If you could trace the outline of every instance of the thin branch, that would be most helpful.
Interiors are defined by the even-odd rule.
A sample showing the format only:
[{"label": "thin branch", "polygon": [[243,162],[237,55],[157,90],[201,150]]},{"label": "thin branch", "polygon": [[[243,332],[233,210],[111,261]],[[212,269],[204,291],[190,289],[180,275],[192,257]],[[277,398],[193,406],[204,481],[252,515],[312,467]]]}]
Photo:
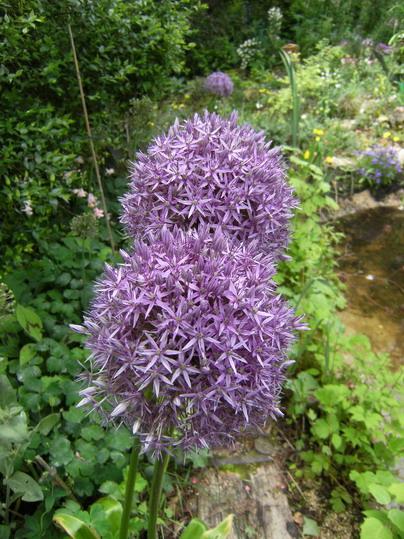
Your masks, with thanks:
[{"label": "thin branch", "polygon": [[80,93],[86,129],[89,141],[97,179],[101,197],[103,209],[107,227],[111,248],[114,253],[115,250],[115,246],[112,233],[103,187],[96,154],[92,134],[86,103],[85,97],[76,50],[74,39],[70,23],[68,23],[68,28],[75,67]]},{"label": "thin branch", "polygon": [[69,497],[73,499],[74,501],[78,501],[71,489],[69,487],[58,474],[55,468],[51,467],[39,454],[35,458],[36,462],[49,473],[50,477],[53,479],[54,483],[61,487],[64,491],[65,490]]}]

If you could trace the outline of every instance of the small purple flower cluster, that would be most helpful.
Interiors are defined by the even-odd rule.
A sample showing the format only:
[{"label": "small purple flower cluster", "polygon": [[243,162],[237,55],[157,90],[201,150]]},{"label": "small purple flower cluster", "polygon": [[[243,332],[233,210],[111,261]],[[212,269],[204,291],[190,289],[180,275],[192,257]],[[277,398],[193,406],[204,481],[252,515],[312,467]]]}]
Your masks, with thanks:
[{"label": "small purple flower cluster", "polygon": [[391,54],[393,51],[393,47],[390,46],[384,43],[381,42],[376,45],[375,50],[383,54]]},{"label": "small purple flower cluster", "polygon": [[217,95],[221,97],[227,97],[231,95],[233,91],[233,83],[229,75],[219,71],[211,73],[205,80],[204,85],[205,90],[213,94]]},{"label": "small purple flower cluster", "polygon": [[165,136],[158,137],[145,154],[139,153],[133,166],[129,193],[122,199],[123,212],[122,221],[131,237],[142,237],[160,230],[162,226],[172,227],[176,225],[186,230],[197,228],[200,224],[207,225],[213,230],[220,226],[233,240],[240,241],[259,240],[260,247],[276,256],[282,252],[288,241],[288,222],[297,203],[285,179],[284,166],[279,148],[272,148],[265,140],[263,133],[254,131],[249,125],[237,125],[237,116],[234,112],[228,120],[213,113],[206,113],[202,116],[197,115],[181,124],[177,122]]},{"label": "small purple flower cluster", "polygon": [[145,450],[162,451],[167,446],[180,446],[185,449],[226,443],[248,426],[257,427],[262,426],[264,418],[280,416],[278,401],[287,361],[286,351],[293,338],[293,331],[302,325],[283,299],[275,293],[275,286],[271,278],[274,272],[270,257],[258,254],[257,244],[233,246],[219,230],[212,236],[206,229],[190,234],[176,228],[171,232],[163,228],[152,245],[137,241],[133,255],[122,252],[123,262],[117,268],[107,267],[104,277],[97,283],[95,300],[83,327],[77,326],[76,330],[90,335],[87,344],[92,353],[92,368],[88,387],[82,392],[84,405],[90,403],[97,408],[100,402],[108,420],[119,419],[138,435]]},{"label": "small purple flower cluster", "polygon": [[279,150],[266,143],[263,135],[246,126],[238,126],[236,114],[226,120],[215,114],[205,113],[181,124],[176,122],[166,135],[156,139],[145,154],[140,154],[132,169],[130,191],[123,199],[123,222],[134,242],[131,253],[122,252],[123,262],[116,268],[108,267],[96,287],[94,300],[82,326],[72,326],[77,331],[87,335],[90,369],[83,377],[88,381],[80,404],[92,406],[108,421],[124,422],[139,437],[143,450],[159,455],[174,446],[184,449],[229,444],[246,429],[263,427],[268,417],[277,417],[289,346],[293,342],[295,330],[303,329],[303,325],[279,294],[272,278],[276,263],[288,242],[288,221],[297,202],[284,179],[284,167]]},{"label": "small purple flower cluster", "polygon": [[360,162],[361,166],[358,170],[364,181],[371,186],[384,186],[393,183],[399,176],[402,172],[402,168],[399,161],[398,154],[395,148],[390,146],[373,146],[373,147],[360,153]]}]

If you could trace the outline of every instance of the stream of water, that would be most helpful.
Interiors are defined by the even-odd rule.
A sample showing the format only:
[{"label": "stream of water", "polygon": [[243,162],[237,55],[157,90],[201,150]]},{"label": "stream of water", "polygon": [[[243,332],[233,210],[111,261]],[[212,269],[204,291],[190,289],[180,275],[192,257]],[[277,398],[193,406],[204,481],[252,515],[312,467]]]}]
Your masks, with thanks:
[{"label": "stream of water", "polygon": [[404,211],[392,208],[380,207],[359,212],[341,219],[339,228],[345,235],[345,239],[342,243],[339,261],[340,278],[346,283],[347,308],[340,315],[348,331],[361,332],[369,337],[376,352],[389,352],[394,367],[398,367],[403,362],[404,350]]}]

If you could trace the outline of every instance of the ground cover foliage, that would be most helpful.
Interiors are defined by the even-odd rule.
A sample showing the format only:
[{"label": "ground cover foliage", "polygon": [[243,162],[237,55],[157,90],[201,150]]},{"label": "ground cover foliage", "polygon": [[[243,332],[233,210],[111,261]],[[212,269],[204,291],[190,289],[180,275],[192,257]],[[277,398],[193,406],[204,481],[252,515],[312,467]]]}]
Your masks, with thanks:
[{"label": "ground cover foliage", "polygon": [[[276,278],[282,292],[306,319],[310,329],[301,336],[291,355],[295,360],[284,395],[284,428],[293,434],[294,451],[288,468],[298,483],[314,479],[328,488],[330,513],[353,509],[359,515],[357,536],[392,538],[403,534],[403,490],[393,471],[394,460],[402,454],[402,419],[397,399],[402,384],[400,373],[391,371],[387,357],[374,354],[364,336],[346,337],[335,315],[344,305],[343,288],[336,276],[335,249],[340,236],[322,220],[340,197],[369,186],[376,194],[399,188],[402,177],[399,160],[402,149],[403,88],[400,84],[403,43],[399,33],[400,5],[392,1],[380,12],[367,2],[350,2],[341,14],[336,2],[301,3],[211,2],[207,5],[184,1],[128,3],[105,0],[100,2],[23,0],[2,6],[1,89],[5,113],[0,121],[3,155],[0,171],[1,250],[2,254],[0,301],[0,432],[1,514],[0,537],[34,538],[63,536],[51,520],[58,507],[97,528],[102,537],[113,537],[113,519],[119,517],[131,436],[124,428],[108,431],[78,408],[78,384],[75,379],[85,358],[81,337],[69,331],[68,323],[79,323],[92,295],[91,283],[101,274],[103,263],[119,261],[108,242],[92,163],[84,128],[66,24],[69,19],[75,35],[114,236],[118,246],[128,245],[118,221],[118,198],[127,188],[127,159],[175,120],[206,109],[227,115],[238,109],[239,119],[265,131],[267,137],[284,146],[291,181],[301,202],[293,223],[294,237],[289,249],[290,260],[281,263]],[[277,49],[293,40],[301,48],[291,53],[299,91],[299,148],[291,148],[291,88]],[[151,462],[144,457],[136,487],[136,506],[131,523],[133,537],[141,537],[147,521],[146,495],[151,475]],[[192,469],[207,462],[200,454],[184,462],[178,453],[164,485],[167,496],[182,489]],[[235,88],[228,98],[205,93],[202,76],[216,69],[228,70]],[[182,517],[166,504],[162,526],[167,536]],[[257,40],[248,57],[236,51],[248,38]],[[280,9],[282,25],[274,26],[267,13],[272,6]],[[375,146],[395,159],[372,159]],[[382,56],[377,44],[390,41],[391,50]],[[108,507],[99,498],[117,501]]]}]

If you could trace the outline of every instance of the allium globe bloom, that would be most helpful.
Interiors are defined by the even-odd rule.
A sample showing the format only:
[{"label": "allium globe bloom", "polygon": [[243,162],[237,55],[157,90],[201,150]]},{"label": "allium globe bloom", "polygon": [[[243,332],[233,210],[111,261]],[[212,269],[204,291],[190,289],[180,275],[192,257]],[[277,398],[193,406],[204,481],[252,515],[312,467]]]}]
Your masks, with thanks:
[{"label": "allium globe bloom", "polygon": [[216,95],[223,97],[227,97],[231,95],[233,91],[233,83],[229,75],[219,71],[211,73],[205,80],[204,85],[205,90]]},{"label": "allium globe bloom", "polygon": [[179,229],[163,229],[152,245],[137,241],[132,255],[121,251],[123,262],[116,268],[107,266],[103,278],[97,283],[94,300],[83,326],[71,326],[77,331],[88,334],[87,347],[91,351],[89,372],[85,376],[89,385],[81,392],[83,405],[91,405],[100,411],[107,421],[123,421],[140,439],[143,450],[159,455],[171,446],[180,447],[184,450],[228,444],[246,429],[262,427],[269,416],[275,418],[280,414],[279,401],[287,360],[287,351],[294,338],[294,330],[303,327],[283,298],[276,294],[272,277],[274,270],[268,257],[257,253],[255,242],[235,247],[219,230],[213,236],[205,230],[188,234]]},{"label": "allium globe bloom", "polygon": [[258,132],[248,125],[238,125],[235,112],[227,120],[214,113],[205,112],[181,123],[177,121],[166,134],[155,139],[145,154],[140,152],[132,166],[130,190],[122,199],[123,213],[121,219],[131,237],[143,237],[149,233],[156,233],[165,225],[169,227],[176,225],[186,230],[197,227],[201,224],[209,226],[212,231],[220,225],[224,232],[235,241],[258,240],[260,248],[278,256],[288,243],[288,222],[297,204],[290,187],[285,180],[284,164],[279,148],[271,148],[271,142],[266,142],[263,132]]}]

